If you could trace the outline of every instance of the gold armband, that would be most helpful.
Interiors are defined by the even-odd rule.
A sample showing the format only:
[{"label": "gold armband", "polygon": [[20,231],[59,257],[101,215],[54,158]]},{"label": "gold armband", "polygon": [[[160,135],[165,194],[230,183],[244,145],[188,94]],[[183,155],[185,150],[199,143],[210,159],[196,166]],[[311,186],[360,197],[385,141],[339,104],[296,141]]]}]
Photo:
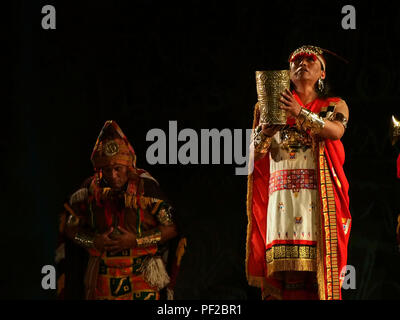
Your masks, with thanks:
[{"label": "gold armband", "polygon": [[94,248],[94,237],[87,234],[78,232],[75,236],[73,240],[74,240],[74,242],[83,247],[88,249],[90,248]]},{"label": "gold armband", "polygon": [[145,232],[139,237],[136,239],[137,245],[137,247],[141,248],[149,246],[158,244],[161,240],[161,233],[158,229],[146,232]]},{"label": "gold armband", "polygon": [[79,225],[79,221],[80,221],[79,217],[76,216],[71,214],[68,218],[66,223],[68,227],[77,227]]},{"label": "gold armband", "polygon": [[157,215],[157,217],[160,223],[165,226],[169,226],[173,224],[172,213],[171,214],[172,208],[172,207],[168,205],[164,205],[158,212]]},{"label": "gold armband", "polygon": [[298,125],[304,129],[311,129],[312,132],[317,134],[324,128],[325,124],[324,120],[318,115],[305,108],[301,108],[301,110],[297,118]]},{"label": "gold armband", "polygon": [[333,121],[337,121],[339,122],[343,125],[346,130],[347,128],[348,119],[343,115],[345,114],[338,112],[337,113],[335,112],[331,118],[329,120]]},{"label": "gold armband", "polygon": [[70,214],[66,222],[66,225],[69,227],[75,227],[79,225],[80,219],[70,206],[68,203],[64,203],[64,207]]},{"label": "gold armband", "polygon": [[254,144],[254,151],[260,153],[267,153],[271,145],[272,139],[272,137],[269,137],[264,134],[260,125],[254,131],[254,136],[253,140]]}]

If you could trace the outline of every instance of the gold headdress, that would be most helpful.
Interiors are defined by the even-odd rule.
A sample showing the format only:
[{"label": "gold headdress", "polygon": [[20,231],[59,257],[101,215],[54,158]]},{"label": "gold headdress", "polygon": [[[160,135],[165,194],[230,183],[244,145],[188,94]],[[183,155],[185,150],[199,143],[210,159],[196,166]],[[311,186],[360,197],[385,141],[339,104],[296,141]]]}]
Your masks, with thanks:
[{"label": "gold headdress", "polygon": [[326,49],[321,48],[316,46],[308,45],[304,45],[299,48],[298,48],[290,54],[289,58],[289,62],[293,62],[295,59],[301,55],[305,56],[309,56],[319,60],[320,61],[322,66],[322,70],[326,70],[326,62],[325,58],[323,54],[328,53],[347,63],[348,63],[348,61],[342,57],[331,51]]},{"label": "gold headdress", "polygon": [[136,167],[136,156],[134,150],[118,125],[115,121],[109,120],[104,125],[98,137],[91,156],[92,163],[95,169],[100,169],[106,166],[118,164],[130,167]]},{"label": "gold headdress", "polygon": [[316,58],[317,59],[321,62],[322,68],[324,71],[326,68],[326,62],[324,57],[323,56],[323,50],[317,46],[305,45],[299,48],[298,48],[293,52],[291,54],[289,58],[289,62],[293,62],[297,57],[302,56],[313,57],[315,61]]}]

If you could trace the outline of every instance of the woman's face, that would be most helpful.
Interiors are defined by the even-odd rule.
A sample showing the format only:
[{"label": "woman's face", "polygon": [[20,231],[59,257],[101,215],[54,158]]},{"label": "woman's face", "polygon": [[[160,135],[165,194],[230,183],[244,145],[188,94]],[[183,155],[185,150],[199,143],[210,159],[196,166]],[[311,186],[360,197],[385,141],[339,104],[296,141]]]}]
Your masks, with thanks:
[{"label": "woman's face", "polygon": [[321,70],[322,66],[320,61],[316,57],[310,56],[303,56],[299,55],[295,60],[290,63],[290,78],[296,86],[296,82],[304,82],[310,83],[313,87],[319,78],[325,79],[325,71]]}]

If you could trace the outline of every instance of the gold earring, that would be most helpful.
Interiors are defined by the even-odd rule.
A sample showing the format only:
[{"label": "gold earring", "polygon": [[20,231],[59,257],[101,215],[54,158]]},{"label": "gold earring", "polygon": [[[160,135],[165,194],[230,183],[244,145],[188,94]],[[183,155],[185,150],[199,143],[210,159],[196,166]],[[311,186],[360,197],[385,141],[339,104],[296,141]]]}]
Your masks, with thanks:
[{"label": "gold earring", "polygon": [[319,91],[320,91],[322,92],[324,88],[324,83],[322,79],[323,78],[319,78],[318,83],[318,87]]}]

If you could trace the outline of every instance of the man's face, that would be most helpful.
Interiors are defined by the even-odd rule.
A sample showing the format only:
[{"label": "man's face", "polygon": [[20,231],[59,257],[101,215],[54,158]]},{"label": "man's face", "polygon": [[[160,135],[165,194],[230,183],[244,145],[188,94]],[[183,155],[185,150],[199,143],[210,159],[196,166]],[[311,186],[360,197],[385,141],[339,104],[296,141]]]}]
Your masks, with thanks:
[{"label": "man's face", "polygon": [[322,66],[320,61],[316,57],[310,56],[305,56],[299,55],[295,60],[290,63],[290,77],[293,82],[308,80],[314,84],[320,78],[325,79],[325,72],[321,68]]},{"label": "man's face", "polygon": [[103,169],[103,173],[105,178],[109,184],[111,188],[116,189],[121,189],[126,183],[128,179],[128,171],[126,166],[120,165],[111,165],[104,168]]}]

